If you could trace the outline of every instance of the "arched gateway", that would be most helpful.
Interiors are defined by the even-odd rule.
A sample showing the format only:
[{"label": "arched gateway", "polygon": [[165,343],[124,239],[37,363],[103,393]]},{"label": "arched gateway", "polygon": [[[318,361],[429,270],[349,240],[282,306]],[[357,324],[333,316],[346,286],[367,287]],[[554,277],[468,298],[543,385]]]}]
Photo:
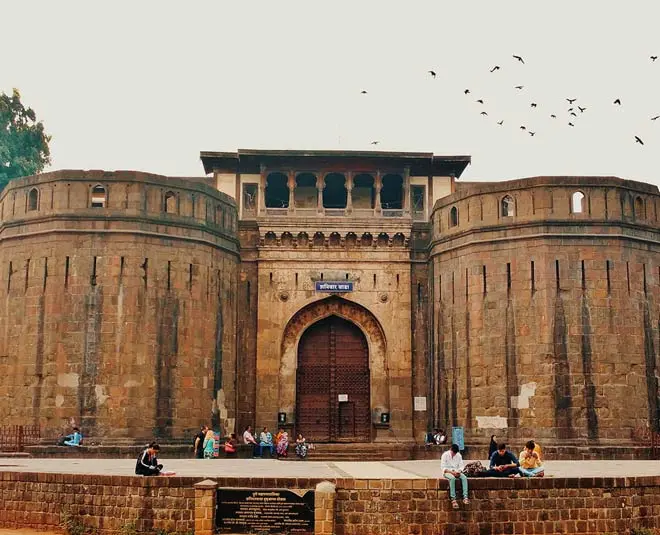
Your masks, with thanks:
[{"label": "arched gateway", "polygon": [[342,318],[332,315],[313,324],[303,333],[298,348],[296,391],[296,430],[311,440],[318,441],[369,441],[371,437],[371,427],[369,386],[369,353],[366,338],[357,326]]},{"label": "arched gateway", "polygon": [[293,416],[297,431],[301,432],[311,441],[369,441],[373,439],[372,422],[378,421],[381,412],[389,412],[389,382],[385,340],[381,326],[372,313],[359,304],[333,296],[312,303],[298,311],[286,325],[282,340],[279,389],[280,411]]}]

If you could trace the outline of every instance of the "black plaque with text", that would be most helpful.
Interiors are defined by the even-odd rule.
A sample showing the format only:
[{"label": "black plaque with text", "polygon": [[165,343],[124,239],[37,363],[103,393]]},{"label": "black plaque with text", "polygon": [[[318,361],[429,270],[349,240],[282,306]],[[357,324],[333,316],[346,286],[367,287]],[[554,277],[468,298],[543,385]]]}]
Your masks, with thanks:
[{"label": "black plaque with text", "polygon": [[221,533],[251,534],[256,533],[265,533],[274,534],[279,533],[314,534],[314,490],[308,490],[301,496],[292,491],[284,489],[254,489],[220,488],[217,492],[216,521],[216,532]]}]

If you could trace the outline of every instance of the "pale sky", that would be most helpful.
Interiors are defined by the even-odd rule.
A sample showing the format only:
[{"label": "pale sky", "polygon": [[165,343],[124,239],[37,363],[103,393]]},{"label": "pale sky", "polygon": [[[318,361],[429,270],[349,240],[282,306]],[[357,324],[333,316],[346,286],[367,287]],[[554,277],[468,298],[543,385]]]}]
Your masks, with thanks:
[{"label": "pale sky", "polygon": [[[649,56],[660,55],[660,5],[657,1],[601,2],[589,0],[519,1],[330,1],[136,1],[0,0],[0,92],[18,88],[52,135],[52,169],[132,169],[174,176],[203,176],[199,151],[234,151],[238,148],[427,151],[440,155],[472,155],[472,161],[461,180],[502,180],[540,175],[610,175],[660,184],[660,120],[650,121],[660,113],[660,59],[653,63]],[[567,98],[578,98],[573,107],[578,117],[569,116]],[[533,137],[518,128],[523,125],[536,133]],[[512,58],[512,54],[523,56],[525,65]],[[435,80],[426,71],[437,71]]]}]

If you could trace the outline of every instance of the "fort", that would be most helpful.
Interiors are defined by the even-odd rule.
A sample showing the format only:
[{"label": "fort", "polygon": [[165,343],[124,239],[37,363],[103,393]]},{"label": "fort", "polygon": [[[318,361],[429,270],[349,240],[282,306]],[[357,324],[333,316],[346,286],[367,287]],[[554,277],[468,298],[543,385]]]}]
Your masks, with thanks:
[{"label": "fort", "polygon": [[423,153],[240,150],[233,153],[201,152],[206,178],[176,178],[129,171],[57,171],[12,181],[0,195],[0,421],[4,425],[37,425],[45,439],[55,438],[73,417],[88,439],[103,443],[188,440],[197,426],[207,421],[226,432],[241,432],[246,425],[288,428],[320,443],[422,444],[429,428],[463,426],[467,443],[478,443],[494,432],[507,441],[533,437],[547,443],[632,446],[637,429],[657,431],[660,417],[658,374],[660,271],[657,186],[613,177],[537,177],[499,182],[463,182],[459,179],[471,158]]}]

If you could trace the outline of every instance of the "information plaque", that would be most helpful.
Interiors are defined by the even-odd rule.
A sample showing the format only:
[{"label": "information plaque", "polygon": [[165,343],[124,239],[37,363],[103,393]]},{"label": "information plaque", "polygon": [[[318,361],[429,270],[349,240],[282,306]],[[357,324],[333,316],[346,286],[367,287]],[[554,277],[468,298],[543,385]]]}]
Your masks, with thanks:
[{"label": "information plaque", "polygon": [[265,533],[314,534],[314,490],[301,491],[301,495],[290,490],[282,489],[257,489],[219,488],[217,492],[216,519],[216,533],[244,534]]}]

